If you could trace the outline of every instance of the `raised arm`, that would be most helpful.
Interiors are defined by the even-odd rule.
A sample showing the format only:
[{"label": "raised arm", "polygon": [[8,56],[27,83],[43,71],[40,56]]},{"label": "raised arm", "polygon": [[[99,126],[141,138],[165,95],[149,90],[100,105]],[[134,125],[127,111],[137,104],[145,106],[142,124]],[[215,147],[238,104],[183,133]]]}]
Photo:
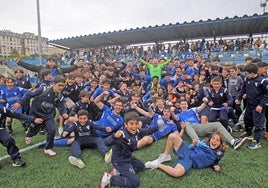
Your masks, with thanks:
[{"label": "raised arm", "polygon": [[146,65],[146,66],[150,65],[150,64],[141,58],[139,58],[139,62],[142,64]]},{"label": "raised arm", "polygon": [[42,67],[43,66],[38,66],[27,63],[22,60],[20,60],[17,62],[17,66],[18,65],[26,69],[31,71],[36,72],[38,73]]},{"label": "raised arm", "polygon": [[109,95],[109,92],[107,91],[105,91],[103,92],[94,99],[94,102],[99,109],[102,110],[104,106],[104,105],[101,101],[105,95]]}]

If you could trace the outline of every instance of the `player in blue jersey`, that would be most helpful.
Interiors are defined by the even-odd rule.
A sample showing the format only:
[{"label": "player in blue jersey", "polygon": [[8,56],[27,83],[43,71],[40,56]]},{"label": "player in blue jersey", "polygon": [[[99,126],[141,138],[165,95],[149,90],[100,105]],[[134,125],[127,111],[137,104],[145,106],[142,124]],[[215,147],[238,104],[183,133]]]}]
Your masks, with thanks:
[{"label": "player in blue jersey", "polygon": [[[123,118],[120,114],[123,108],[123,104],[122,101],[118,100],[115,101],[112,108],[109,107],[102,102],[101,102],[103,98],[110,94],[109,93],[108,91],[104,91],[99,95],[98,95],[94,101],[98,108],[103,111],[102,115],[100,119],[95,122],[98,124],[99,124],[104,127],[109,127],[113,130],[111,131],[114,132],[121,128],[123,125]],[[109,136],[112,133],[109,133],[97,130],[96,132],[98,136],[103,137]]]},{"label": "player in blue jersey", "polygon": [[[168,137],[167,142],[164,153],[160,154],[160,155],[157,159],[153,161],[149,161],[145,163],[145,168],[156,169],[157,167],[169,175],[173,177],[180,177],[187,173],[191,168],[201,168],[212,167],[216,172],[220,172],[220,167],[219,162],[223,156],[228,147],[225,140],[223,135],[219,132],[214,132],[210,137],[207,142],[203,141],[195,140],[193,142],[190,146],[184,142],[178,133],[171,133]],[[162,164],[163,162],[170,161],[171,159],[170,153],[173,148],[174,153],[178,158],[176,162],[171,166],[166,165]]]},{"label": "player in blue jersey", "polygon": [[[28,93],[28,89],[25,89],[21,87],[15,86],[15,79],[12,77],[6,77],[5,80],[6,87],[4,87],[3,92],[3,98],[6,102],[6,107],[10,110],[12,109],[12,105],[16,103],[18,99],[22,97],[27,91]],[[6,119],[6,126],[8,129],[9,134],[11,134],[13,133],[12,124],[12,118],[8,117]],[[21,113],[22,113],[22,107],[20,107],[14,112]]]},{"label": "player in blue jersey", "polygon": [[147,127],[152,127],[162,126],[160,125],[161,123],[163,127],[164,128],[155,132],[151,135],[144,136],[144,137],[139,139],[138,146],[140,148],[146,145],[151,144],[154,142],[159,140],[164,137],[173,132],[180,132],[181,137],[182,136],[184,132],[184,127],[180,127],[180,126],[178,123],[177,117],[174,115],[173,117],[172,112],[170,106],[166,105],[163,110],[163,115],[155,113],[152,117],[152,123]]}]

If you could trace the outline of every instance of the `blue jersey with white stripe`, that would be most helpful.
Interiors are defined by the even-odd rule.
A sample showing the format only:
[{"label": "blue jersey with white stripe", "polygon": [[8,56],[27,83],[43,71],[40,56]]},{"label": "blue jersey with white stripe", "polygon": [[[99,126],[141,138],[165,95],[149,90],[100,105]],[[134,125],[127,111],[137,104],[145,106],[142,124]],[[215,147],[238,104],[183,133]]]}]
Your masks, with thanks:
[{"label": "blue jersey with white stripe", "polygon": [[[96,123],[104,127],[109,127],[113,130],[111,131],[113,132],[117,130],[123,126],[123,117],[120,115],[116,115],[113,111],[113,109],[108,107],[109,106],[104,105],[102,111],[103,109],[103,113],[101,117]],[[109,133],[101,131],[96,131],[98,136],[103,137],[105,137],[111,134],[111,133]]]}]

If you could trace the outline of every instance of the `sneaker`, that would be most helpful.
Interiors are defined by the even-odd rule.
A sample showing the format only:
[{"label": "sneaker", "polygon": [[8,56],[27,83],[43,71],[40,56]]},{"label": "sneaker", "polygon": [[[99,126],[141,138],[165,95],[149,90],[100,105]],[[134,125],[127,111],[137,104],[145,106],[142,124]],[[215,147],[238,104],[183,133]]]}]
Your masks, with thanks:
[{"label": "sneaker", "polygon": [[100,183],[99,186],[99,188],[104,188],[108,185],[110,184],[110,180],[111,176],[109,173],[105,172],[104,172]]},{"label": "sneaker", "polygon": [[73,156],[69,156],[68,161],[69,159],[69,161],[72,165],[76,166],[81,169],[85,167],[85,165],[81,159],[79,158],[77,158]]},{"label": "sneaker", "polygon": [[115,168],[113,167],[109,174],[112,176],[120,176],[120,172]]},{"label": "sneaker", "polygon": [[45,130],[43,130],[43,129],[39,131],[39,134],[44,135],[46,133]]},{"label": "sneaker", "polygon": [[21,161],[21,158],[17,158],[19,159],[14,160],[12,166],[18,167],[22,167],[26,165],[26,161],[25,163],[22,159]]},{"label": "sneaker", "polygon": [[56,152],[54,152],[54,151],[50,149],[46,149],[45,151],[44,149],[44,154],[50,156],[56,156]]},{"label": "sneaker", "polygon": [[31,138],[29,137],[25,137],[24,140],[27,145],[30,144],[31,140]]},{"label": "sneaker", "polygon": [[261,148],[261,146],[260,142],[258,142],[255,140],[253,140],[248,146],[249,149],[254,149],[252,150],[256,149]]},{"label": "sneaker", "polygon": [[158,163],[168,162],[166,161],[171,161],[171,157],[170,154],[166,155],[167,154],[164,153],[160,154],[157,160],[160,162]]},{"label": "sneaker", "polygon": [[151,170],[158,168],[158,166],[160,163],[158,159],[157,159],[153,161],[149,161],[145,163],[145,168],[149,169],[153,169]]},{"label": "sneaker", "polygon": [[111,149],[105,154],[104,159],[104,160],[106,163],[110,163],[111,161],[112,153],[112,149]]},{"label": "sneaker", "polygon": [[238,124],[235,124],[233,128],[232,127],[233,132],[243,131],[243,128],[241,124],[240,123],[236,123]]},{"label": "sneaker", "polygon": [[236,150],[240,149],[243,145],[247,143],[248,139],[247,137],[243,137],[245,138],[240,138],[235,140],[234,145],[233,143],[234,150]]}]

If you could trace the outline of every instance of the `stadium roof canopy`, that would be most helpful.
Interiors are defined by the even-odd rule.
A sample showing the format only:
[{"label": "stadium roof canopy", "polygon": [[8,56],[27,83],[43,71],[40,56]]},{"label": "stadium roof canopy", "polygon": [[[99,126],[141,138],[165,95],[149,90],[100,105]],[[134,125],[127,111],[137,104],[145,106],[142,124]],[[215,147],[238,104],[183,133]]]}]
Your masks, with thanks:
[{"label": "stadium roof canopy", "polygon": [[113,46],[117,45],[120,46],[124,46],[133,44],[152,43],[167,41],[176,41],[186,39],[195,39],[216,37],[237,36],[241,35],[258,34],[268,33],[268,13],[264,13],[263,15],[259,15],[255,14],[251,16],[245,15],[241,17],[235,16],[232,18],[225,17],[223,20],[218,18],[214,20],[209,19],[206,21],[201,20],[197,22],[193,21],[192,22],[176,23],[177,24],[160,25],[138,28],[134,29],[114,31],[82,36],[53,40],[49,41],[51,45],[58,46],[66,47],[70,49],[88,48],[95,47]]}]

